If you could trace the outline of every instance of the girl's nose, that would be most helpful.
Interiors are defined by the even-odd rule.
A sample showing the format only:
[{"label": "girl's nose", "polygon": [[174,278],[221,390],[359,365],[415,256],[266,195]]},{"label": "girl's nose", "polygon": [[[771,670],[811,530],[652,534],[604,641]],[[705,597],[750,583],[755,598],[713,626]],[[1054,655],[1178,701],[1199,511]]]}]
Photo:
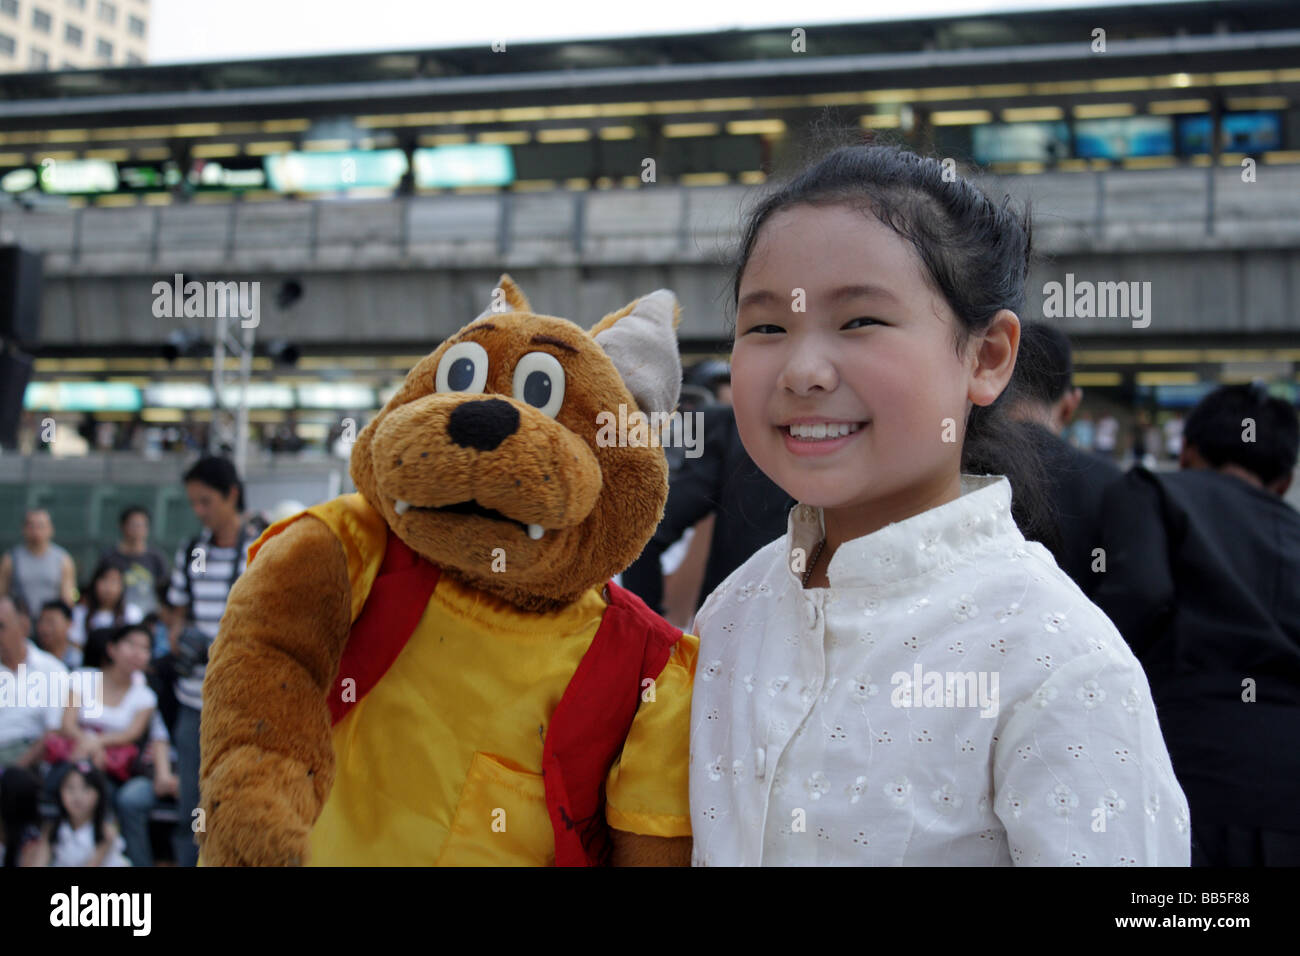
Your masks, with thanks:
[{"label": "girl's nose", "polygon": [[838,374],[832,357],[823,347],[811,341],[793,346],[778,381],[778,386],[800,396],[809,394],[815,390],[832,391],[838,383]]}]

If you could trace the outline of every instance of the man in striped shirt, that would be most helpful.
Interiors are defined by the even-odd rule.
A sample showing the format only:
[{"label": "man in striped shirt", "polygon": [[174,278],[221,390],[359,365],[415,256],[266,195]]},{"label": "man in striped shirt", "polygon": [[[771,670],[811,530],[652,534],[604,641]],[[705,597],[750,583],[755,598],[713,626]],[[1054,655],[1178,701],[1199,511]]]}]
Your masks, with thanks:
[{"label": "man in striped shirt", "polygon": [[[204,457],[188,470],[183,478],[191,506],[204,528],[200,536],[181,546],[175,557],[166,603],[172,608],[169,622],[169,639],[173,656],[178,651],[180,633],[190,625],[211,641],[216,637],[231,587],[246,564],[248,547],[257,537],[243,522],[243,486],[233,465],[225,458]],[[199,736],[206,653],[188,676],[177,676],[174,687],[179,708],[173,732],[178,762],[180,827],[192,826],[199,797]],[[199,850],[192,839],[183,841],[184,853],[177,865],[195,866]]]}]

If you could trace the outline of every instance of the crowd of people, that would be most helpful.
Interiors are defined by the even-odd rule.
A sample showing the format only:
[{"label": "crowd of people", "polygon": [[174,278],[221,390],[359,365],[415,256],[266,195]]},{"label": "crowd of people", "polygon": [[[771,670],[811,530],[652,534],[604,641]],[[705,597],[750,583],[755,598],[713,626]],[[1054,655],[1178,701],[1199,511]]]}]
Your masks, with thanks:
[{"label": "crowd of people", "polygon": [[[1056,327],[1026,322],[1005,407],[1035,448],[1055,523],[1028,537],[1047,546],[1059,567],[1113,622],[1146,671],[1167,750],[1192,814],[1192,862],[1208,865],[1300,864],[1300,833],[1294,809],[1300,796],[1300,759],[1293,744],[1300,725],[1300,612],[1295,585],[1300,544],[1300,516],[1284,500],[1300,444],[1296,411],[1258,386],[1224,386],[1211,393],[1185,418],[1178,471],[1154,471],[1137,462],[1125,473],[1107,456],[1083,450],[1070,437],[1083,394],[1072,382],[1070,342]],[[120,514],[120,538],[107,546],[78,596],[72,558],[56,544],[48,513],[28,511],[19,542],[0,559],[0,674],[96,674],[74,702],[0,706],[0,798],[4,865],[153,866],[156,845],[171,843],[165,856],[181,866],[198,859],[190,823],[198,801],[199,726],[204,662],[232,585],[261,526],[244,518],[243,487],[228,460],[204,457],[184,475],[187,494],[204,531],[168,558],[150,539],[150,513],[136,506]],[[699,606],[745,559],[784,532],[794,500],[757,467],[745,450],[727,394],[727,369],[710,366],[697,395],[709,438],[702,456],[674,461],[668,502],[659,531],[621,581],[662,613],[690,622]],[[680,566],[693,529],[703,530],[701,556],[673,608],[664,584]]]},{"label": "crowd of people", "polygon": [[265,525],[265,519],[244,516],[243,483],[227,458],[200,458],[183,476],[186,492],[203,531],[168,558],[150,539],[150,515],[144,507],[127,507],[119,517],[120,538],[105,548],[78,599],[72,558],[56,544],[49,513],[35,508],[25,515],[21,542],[6,552],[0,566],[0,677],[10,688],[44,686],[46,693],[20,693],[0,707],[0,809],[4,865],[153,866],[155,826],[170,830],[167,855],[177,866],[197,863],[193,823],[198,802],[199,732],[204,666],[232,584],[244,568],[247,548]]}]

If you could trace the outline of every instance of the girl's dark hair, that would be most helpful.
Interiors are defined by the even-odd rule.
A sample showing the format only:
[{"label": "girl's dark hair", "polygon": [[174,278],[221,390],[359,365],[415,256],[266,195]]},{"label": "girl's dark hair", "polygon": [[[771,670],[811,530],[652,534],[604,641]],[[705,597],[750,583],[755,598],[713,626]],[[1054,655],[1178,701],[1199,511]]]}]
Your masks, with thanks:
[{"label": "girl's dark hair", "polygon": [[[132,634],[137,632],[146,636],[152,653],[154,637],[147,625],[142,621],[134,624],[125,624],[108,633],[104,642],[104,652],[111,646],[115,647]],[[100,668],[107,666],[111,663],[105,652]]]},{"label": "girl's dark hair", "polygon": [[[108,787],[106,779],[102,772],[86,761],[79,761],[70,766],[59,783],[59,791],[72,773],[80,774],[89,786],[97,792],[98,798],[92,817],[92,829],[94,842],[96,846],[104,840],[104,826],[108,811]],[[58,796],[58,814],[57,821],[71,823],[60,792]]]},{"label": "girl's dark hair", "polygon": [[95,568],[85,595],[88,611],[92,613],[100,609],[96,586],[101,578],[111,572],[116,572],[123,577],[123,588],[116,605],[108,610],[113,611],[115,622],[120,622],[125,611],[126,597],[126,587],[125,578],[120,568],[108,561],[101,561]]},{"label": "girl's dark hair", "polygon": [[[959,355],[971,338],[984,332],[999,309],[1023,312],[1031,249],[1031,218],[1028,204],[1022,213],[1013,208],[1009,194],[996,205],[975,185],[950,171],[940,160],[916,154],[894,144],[854,143],[836,145],[794,176],[777,182],[748,215],[738,253],[732,261],[732,308],[738,304],[740,284],[761,228],[774,214],[794,206],[849,206],[878,219],[915,247],[925,275],[958,317],[953,342]],[[1012,514],[1026,537],[1053,546],[1058,537],[1046,490],[1047,477],[1032,434],[1004,414],[1006,390],[989,406],[973,406],[967,420],[960,467],[964,473],[1007,475],[1013,491]]]},{"label": "girl's dark hair", "polygon": [[237,489],[236,508],[242,513],[244,509],[243,484],[233,463],[228,459],[218,456],[207,456],[200,459],[184,473],[183,482],[198,482],[212,488],[222,495],[228,495],[232,488]]}]

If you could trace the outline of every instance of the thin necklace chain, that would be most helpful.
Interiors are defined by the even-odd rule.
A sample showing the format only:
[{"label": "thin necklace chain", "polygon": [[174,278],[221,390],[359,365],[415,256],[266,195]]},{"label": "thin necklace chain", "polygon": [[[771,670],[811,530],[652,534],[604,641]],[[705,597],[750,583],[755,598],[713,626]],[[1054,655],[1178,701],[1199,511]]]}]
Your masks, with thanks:
[{"label": "thin necklace chain", "polygon": [[807,589],[809,581],[819,559],[825,544],[824,538],[818,543],[808,567],[805,571],[802,578],[802,586]]}]

